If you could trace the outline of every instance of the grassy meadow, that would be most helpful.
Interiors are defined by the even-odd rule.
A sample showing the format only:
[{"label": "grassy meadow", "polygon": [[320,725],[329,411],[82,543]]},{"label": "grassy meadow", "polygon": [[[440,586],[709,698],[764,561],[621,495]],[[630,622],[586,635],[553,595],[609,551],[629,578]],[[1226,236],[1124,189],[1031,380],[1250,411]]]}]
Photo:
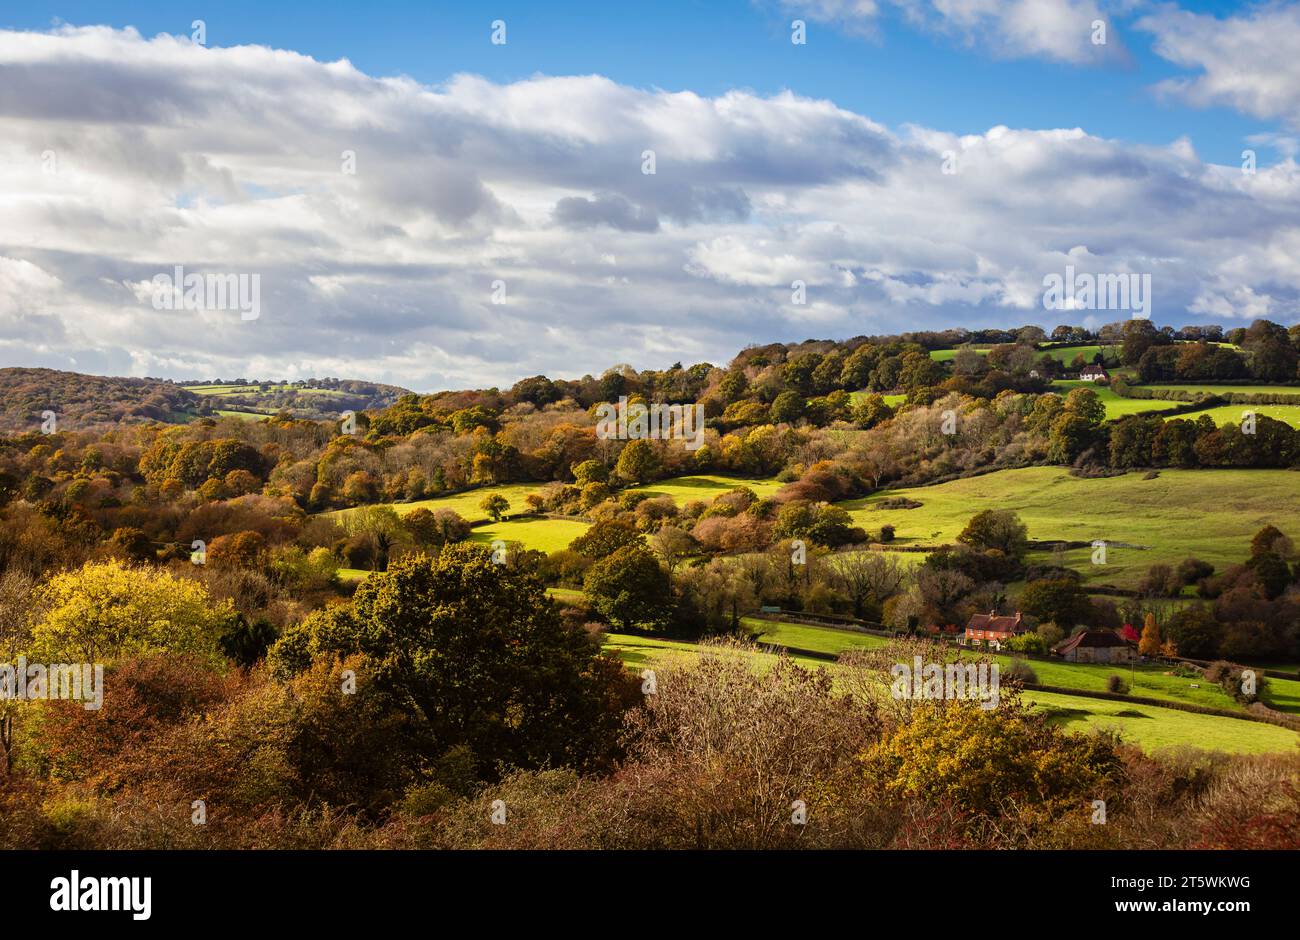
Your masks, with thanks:
[{"label": "grassy meadow", "polygon": [[652,498],[670,496],[679,507],[696,500],[710,501],[716,497],[737,487],[747,487],[760,498],[770,498],[784,485],[775,479],[750,479],[721,475],[711,475],[707,474],[672,478],[655,483],[632,487],[628,491],[642,493]]},{"label": "grassy meadow", "polygon": [[582,535],[590,527],[587,523],[569,520],[551,519],[540,517],[524,517],[491,524],[473,529],[469,541],[488,543],[498,540],[520,544],[525,548],[550,553],[567,548],[572,541]]},{"label": "grassy meadow", "polygon": [[1081,380],[1058,380],[1053,383],[1052,390],[1064,397],[1075,388],[1091,388],[1105,407],[1105,418],[1111,420],[1145,412],[1168,409],[1177,406],[1179,402],[1173,402],[1150,399],[1125,398],[1118,395],[1107,385]]},{"label": "grassy meadow", "polygon": [[[1031,540],[1123,543],[1145,546],[1145,550],[1109,545],[1106,566],[1091,565],[1090,559],[1077,559],[1084,579],[1130,587],[1155,562],[1176,564],[1190,554],[1221,567],[1244,560],[1252,536],[1267,523],[1288,531],[1300,532],[1300,508],[1295,499],[1300,476],[1285,470],[1164,470],[1148,481],[1140,471],[1109,478],[1084,479],[1073,477],[1063,468],[1038,467],[1003,471],[929,486],[881,491],[866,498],[843,503],[857,524],[874,534],[886,523],[893,525],[901,545],[935,545],[953,542],[972,516],[983,509],[1013,509],[1026,522]],[[874,510],[872,506],[898,495],[923,503],[916,509]]]},{"label": "grassy meadow", "polygon": [[[1050,719],[1068,730],[1106,729],[1118,733],[1123,740],[1149,751],[1170,747],[1187,747],[1230,753],[1284,753],[1300,745],[1300,736],[1286,728],[1242,719],[1192,713],[1157,706],[1047,692],[1025,691],[1025,700],[1048,712]],[[885,641],[878,637],[846,631],[746,618],[746,625],[761,632],[757,643],[835,653],[854,646],[881,646]],[[634,671],[652,667],[671,658],[698,655],[699,647],[693,643],[633,635],[607,633],[604,645]],[[1164,675],[1158,665],[1140,668],[1132,686],[1133,694],[1230,709],[1236,705],[1218,689],[1190,689],[1196,682]],[[1088,689],[1109,674],[1122,670],[1118,667],[1033,661],[1031,665],[1042,684]],[[793,660],[808,668],[840,668],[826,661],[793,655]],[[770,665],[773,655],[760,650],[750,653],[759,669]],[[1004,669],[1009,663],[1008,657],[997,657]],[[1300,689],[1300,682],[1286,684]]]}]

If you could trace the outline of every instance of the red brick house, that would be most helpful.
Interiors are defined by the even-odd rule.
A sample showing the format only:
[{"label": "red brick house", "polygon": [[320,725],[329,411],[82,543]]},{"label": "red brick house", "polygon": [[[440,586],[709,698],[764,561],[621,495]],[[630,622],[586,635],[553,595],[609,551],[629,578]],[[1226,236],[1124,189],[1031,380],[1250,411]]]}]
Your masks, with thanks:
[{"label": "red brick house", "polygon": [[999,650],[1002,644],[1014,636],[1025,632],[1029,629],[1022,623],[1022,616],[1019,611],[1013,616],[998,616],[994,610],[987,614],[979,614],[972,617],[966,627],[960,641],[964,645],[986,645]]}]

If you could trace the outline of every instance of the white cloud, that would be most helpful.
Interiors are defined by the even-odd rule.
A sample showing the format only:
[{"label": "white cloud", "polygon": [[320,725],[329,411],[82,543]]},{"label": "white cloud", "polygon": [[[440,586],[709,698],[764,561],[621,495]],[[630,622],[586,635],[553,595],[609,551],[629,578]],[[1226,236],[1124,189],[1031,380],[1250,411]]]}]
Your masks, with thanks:
[{"label": "white cloud", "polygon": [[[626,360],[645,368],[699,357],[722,363],[747,343],[961,325],[1042,321],[1041,280],[1072,259],[1082,271],[1152,273],[1158,320],[1246,317],[1261,309],[1294,320],[1300,277],[1300,171],[1290,159],[1246,177],[1236,168],[1204,164],[1185,140],[1162,147],[1131,147],[1072,128],[1035,130],[1000,127],[965,137],[922,126],[894,130],[823,100],[732,92],[714,98],[625,87],[600,76],[538,77],[505,85],[460,75],[439,86],[368,76],[351,66],[260,47],[202,48],[181,40],[92,27],[0,36],[0,362],[175,377],[349,375],[425,388],[508,383],[528,374],[575,375]],[[179,263],[191,272],[261,274],[261,318],[242,322],[237,312],[154,310],[145,284]],[[808,304],[792,305],[790,282],[808,284]],[[655,150],[657,173],[642,174],[643,151]],[[958,154],[956,175],[941,172],[948,150]],[[505,283],[506,304],[492,303],[492,283]],[[342,172],[345,150],[355,152],[356,175]]]},{"label": "white cloud", "polygon": [[1279,118],[1295,128],[1300,125],[1300,6],[1271,4],[1241,15],[1221,19],[1166,6],[1138,21],[1137,28],[1153,33],[1156,53],[1180,66],[1199,71],[1197,76],[1167,80],[1157,85],[1159,91],[1200,107],[1224,105],[1261,118]]},{"label": "white cloud", "polygon": [[868,0],[784,0],[784,8],[815,22],[830,23],[850,33],[876,35],[880,18],[892,8],[913,24],[951,38],[998,58],[1040,58],[1077,65],[1091,64],[1123,53],[1122,47],[1109,19],[1095,0],[883,0],[879,3]]}]

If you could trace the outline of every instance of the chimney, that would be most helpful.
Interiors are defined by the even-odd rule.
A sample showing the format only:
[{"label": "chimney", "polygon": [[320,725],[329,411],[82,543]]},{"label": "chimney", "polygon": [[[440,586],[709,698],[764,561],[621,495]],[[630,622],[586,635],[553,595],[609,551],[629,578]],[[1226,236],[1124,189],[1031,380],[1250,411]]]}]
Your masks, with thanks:
[{"label": "chimney", "polygon": [[1015,618],[1015,622],[1017,626],[1020,625],[1022,618],[1021,612],[1017,611]]}]

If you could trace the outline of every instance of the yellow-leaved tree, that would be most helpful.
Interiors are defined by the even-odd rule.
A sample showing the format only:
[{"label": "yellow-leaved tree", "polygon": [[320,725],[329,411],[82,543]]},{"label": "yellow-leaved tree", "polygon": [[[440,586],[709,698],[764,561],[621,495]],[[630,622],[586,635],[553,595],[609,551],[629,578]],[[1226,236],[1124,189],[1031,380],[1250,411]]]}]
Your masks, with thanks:
[{"label": "yellow-leaved tree", "polygon": [[1146,614],[1138,648],[1140,654],[1146,656],[1155,656],[1161,654],[1162,640],[1155,616],[1151,613]]},{"label": "yellow-leaved tree", "polygon": [[216,658],[219,654],[218,639],[235,615],[230,601],[215,602],[202,584],[160,569],[129,565],[116,561],[86,563],[81,569],[56,575],[36,594],[37,617],[27,658],[49,662],[110,662],[125,655],[170,652]]}]

